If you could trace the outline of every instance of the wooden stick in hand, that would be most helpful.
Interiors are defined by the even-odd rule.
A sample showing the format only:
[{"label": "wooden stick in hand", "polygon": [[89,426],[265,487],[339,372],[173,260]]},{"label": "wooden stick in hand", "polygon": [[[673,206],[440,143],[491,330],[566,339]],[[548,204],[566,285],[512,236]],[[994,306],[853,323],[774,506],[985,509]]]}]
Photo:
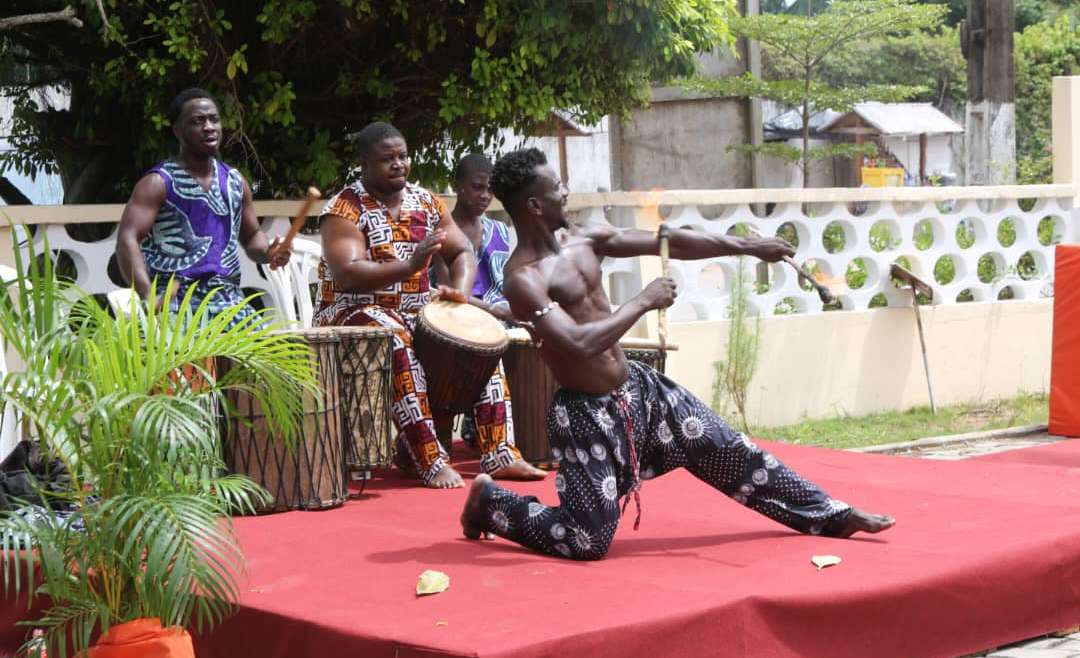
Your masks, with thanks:
[{"label": "wooden stick in hand", "polygon": [[299,211],[294,217],[287,233],[282,242],[282,248],[290,248],[293,240],[306,221],[308,215],[312,205],[321,197],[321,193],[316,187],[309,187],[307,191],[307,195],[303,202]]},{"label": "wooden stick in hand", "polygon": [[[670,227],[665,223],[661,223],[657,233],[659,241],[659,252],[661,263],[661,272],[663,277],[670,277],[669,254],[669,245]],[[668,329],[665,307],[658,309],[658,334],[660,350],[662,351],[667,348]]]},{"label": "wooden stick in hand", "polygon": [[[829,288],[820,282],[808,271],[804,267],[800,265],[790,256],[783,256],[782,260],[793,268],[800,276],[800,278],[805,280],[813,286],[823,304],[828,304],[837,300]],[[762,239],[765,237],[753,227],[748,227],[749,232],[754,238]]]}]

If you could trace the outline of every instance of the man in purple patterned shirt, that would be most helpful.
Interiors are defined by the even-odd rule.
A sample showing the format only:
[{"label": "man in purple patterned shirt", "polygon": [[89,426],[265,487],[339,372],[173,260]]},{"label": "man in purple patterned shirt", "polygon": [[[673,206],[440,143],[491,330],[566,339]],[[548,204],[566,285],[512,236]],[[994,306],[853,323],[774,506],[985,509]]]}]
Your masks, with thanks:
[{"label": "man in purple patterned shirt", "polygon": [[199,304],[213,290],[217,291],[208,304],[212,315],[241,305],[232,323],[244,322],[254,311],[245,304],[240,285],[239,246],[254,262],[269,264],[273,269],[287,263],[292,252],[276,241],[271,245],[259,226],[249,186],[239,171],[217,159],[221,135],[221,121],[216,103],[206,90],[191,88],[178,93],[167,113],[180,146],[179,155],[154,166],[136,185],[122,215],[117,238],[117,257],[122,275],[143,299],[148,299],[154,286],[159,304],[167,297],[166,287],[172,279],[176,288],[170,304],[175,311],[182,296],[193,287],[192,306]]}]

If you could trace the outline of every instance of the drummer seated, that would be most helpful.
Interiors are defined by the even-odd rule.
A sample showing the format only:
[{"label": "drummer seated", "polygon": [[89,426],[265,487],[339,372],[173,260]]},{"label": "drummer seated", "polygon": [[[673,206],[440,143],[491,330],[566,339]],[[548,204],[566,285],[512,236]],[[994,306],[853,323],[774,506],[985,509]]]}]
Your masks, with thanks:
[{"label": "drummer seated", "polygon": [[[426,487],[453,488],[465,486],[462,477],[450,465],[450,455],[437,439],[436,422],[445,426],[448,416],[435,418],[428,399],[425,374],[411,346],[419,310],[437,296],[465,303],[464,290],[471,290],[476,272],[476,261],[471,246],[440,199],[423,188],[406,182],[411,167],[406,141],[396,128],[380,121],[366,126],[357,136],[361,169],[360,179],[331,198],[320,215],[323,256],[319,269],[318,307],[312,322],[317,326],[339,325],[378,326],[393,329],[393,393],[392,416],[399,433],[398,447]],[[524,461],[515,446],[510,413],[510,397],[500,365],[474,406],[482,469],[494,477],[508,479],[542,479],[547,474]],[[447,272],[446,284],[433,291],[428,268],[433,258],[443,261]]]}]

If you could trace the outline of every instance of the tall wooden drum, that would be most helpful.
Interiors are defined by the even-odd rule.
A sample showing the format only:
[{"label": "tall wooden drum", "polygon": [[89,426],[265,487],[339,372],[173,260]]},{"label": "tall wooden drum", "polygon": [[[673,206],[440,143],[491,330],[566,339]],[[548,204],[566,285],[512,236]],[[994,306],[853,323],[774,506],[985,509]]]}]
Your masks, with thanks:
[{"label": "tall wooden drum", "polygon": [[[558,465],[552,458],[546,427],[546,417],[558,384],[532,342],[527,332],[522,329],[511,329],[509,333],[509,347],[502,359],[512,399],[512,409],[516,445],[525,460],[542,467],[553,468]],[[660,349],[659,343],[645,339],[623,338],[620,343],[628,359],[641,362],[663,373],[666,363],[666,352]]]},{"label": "tall wooden drum", "polygon": [[413,339],[414,352],[424,369],[429,402],[432,409],[460,413],[470,411],[483,392],[508,344],[507,334],[501,323],[489,313],[471,305],[439,300],[426,305],[420,312]]},{"label": "tall wooden drum", "polygon": [[340,341],[338,345],[341,413],[346,444],[346,464],[350,471],[367,473],[373,468],[391,466],[394,456],[394,437],[391,413],[392,395],[392,330],[378,327],[335,327]]},{"label": "tall wooden drum", "polygon": [[[223,432],[226,464],[233,473],[245,475],[268,490],[274,500],[256,509],[258,513],[291,510],[316,510],[340,506],[347,498],[348,491],[345,470],[345,444],[342,420],[339,369],[341,335],[338,328],[313,328],[287,332],[311,345],[314,352],[319,393],[317,398],[305,393],[302,420],[294,450],[288,451],[281,438],[271,432],[259,403],[245,392],[228,391],[226,397],[243,421],[230,417]],[[226,358],[218,362],[218,371],[224,373],[230,365]]]}]

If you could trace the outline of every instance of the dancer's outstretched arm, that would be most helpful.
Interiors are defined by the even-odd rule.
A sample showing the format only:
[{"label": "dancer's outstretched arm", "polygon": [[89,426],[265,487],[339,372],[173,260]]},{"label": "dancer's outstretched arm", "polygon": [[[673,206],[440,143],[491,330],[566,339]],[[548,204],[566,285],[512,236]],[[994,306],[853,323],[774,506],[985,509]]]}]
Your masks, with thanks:
[{"label": "dancer's outstretched arm", "polygon": [[[672,229],[669,235],[670,258],[682,260],[693,260],[732,255],[748,255],[770,262],[780,261],[784,256],[794,256],[794,251],[790,244],[779,238],[742,238],[735,236],[720,235],[684,229]],[[659,240],[656,233],[635,229],[621,229],[613,227],[588,228],[582,234],[591,241],[595,253],[600,256],[620,258],[659,254]]]}]

